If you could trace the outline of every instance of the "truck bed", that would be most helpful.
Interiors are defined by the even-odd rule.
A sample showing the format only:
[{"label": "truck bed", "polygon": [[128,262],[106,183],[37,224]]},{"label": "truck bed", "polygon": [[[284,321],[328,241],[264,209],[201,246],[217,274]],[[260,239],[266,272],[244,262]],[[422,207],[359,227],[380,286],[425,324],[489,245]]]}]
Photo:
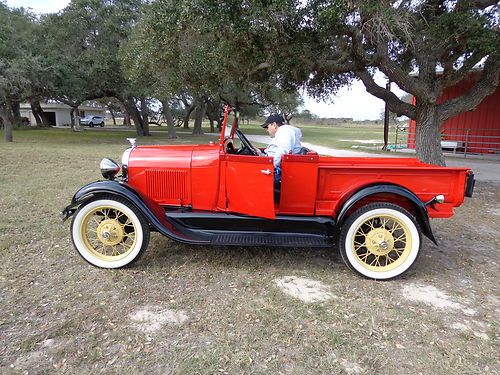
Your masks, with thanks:
[{"label": "truck bed", "polygon": [[[282,197],[279,209],[280,213],[292,213],[307,212],[314,215],[335,217],[343,202],[360,189],[375,184],[391,184],[401,186],[416,194],[424,202],[429,201],[437,195],[442,194],[445,198],[445,203],[427,207],[429,216],[435,218],[444,218],[452,216],[454,207],[458,207],[463,202],[468,168],[442,167],[425,164],[414,158],[346,158],[312,155],[287,155],[283,163]],[[391,201],[392,197],[378,197],[378,199]],[[304,198],[301,203],[297,203],[297,195]]]}]

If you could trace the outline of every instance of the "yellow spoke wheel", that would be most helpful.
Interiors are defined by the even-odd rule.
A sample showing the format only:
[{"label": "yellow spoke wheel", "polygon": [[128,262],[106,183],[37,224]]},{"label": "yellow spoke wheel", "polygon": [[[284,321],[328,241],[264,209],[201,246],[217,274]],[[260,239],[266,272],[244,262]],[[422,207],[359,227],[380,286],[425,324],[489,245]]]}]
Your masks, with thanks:
[{"label": "yellow spoke wheel", "polygon": [[342,227],[339,245],[341,255],[344,261],[350,268],[366,277],[376,279],[389,279],[397,276],[407,271],[414,262],[419,252],[421,241],[420,229],[412,215],[404,209],[396,205],[387,203],[373,203],[359,209],[350,216]]},{"label": "yellow spoke wheel", "polygon": [[105,206],[98,206],[91,210],[86,214],[80,227],[81,235],[89,251],[102,260],[112,261],[124,257],[133,250],[136,240],[136,227],[127,215],[118,209]]},{"label": "yellow spoke wheel", "polygon": [[118,197],[111,197],[107,199],[100,199],[92,201],[79,208],[72,221],[72,237],[75,247],[82,257],[93,265],[104,268],[119,268],[135,262],[147,247],[149,240],[149,226],[140,212],[133,206],[125,200]]}]

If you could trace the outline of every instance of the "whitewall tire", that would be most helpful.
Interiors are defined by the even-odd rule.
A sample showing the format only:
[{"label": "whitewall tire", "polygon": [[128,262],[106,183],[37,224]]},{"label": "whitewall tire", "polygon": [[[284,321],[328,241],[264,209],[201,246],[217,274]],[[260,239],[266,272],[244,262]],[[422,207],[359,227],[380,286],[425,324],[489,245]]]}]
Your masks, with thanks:
[{"label": "whitewall tire", "polygon": [[139,210],[125,200],[118,197],[106,197],[91,201],[80,207],[74,215],[71,225],[71,234],[74,246],[80,255],[88,262],[95,266],[103,268],[118,268],[130,265],[138,260],[148,246],[150,233],[148,224]]},{"label": "whitewall tire", "polygon": [[340,234],[339,247],[342,259],[349,268],[367,278],[385,280],[393,278],[403,274],[413,265],[418,256],[421,245],[421,235],[419,226],[414,217],[406,210],[399,206],[388,203],[372,203],[361,208],[351,214],[342,227]]}]

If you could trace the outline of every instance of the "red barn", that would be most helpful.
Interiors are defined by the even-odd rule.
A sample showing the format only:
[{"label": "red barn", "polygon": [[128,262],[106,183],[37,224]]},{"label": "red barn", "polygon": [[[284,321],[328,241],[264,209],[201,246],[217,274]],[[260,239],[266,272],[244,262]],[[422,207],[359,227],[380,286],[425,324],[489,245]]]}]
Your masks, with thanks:
[{"label": "red barn", "polygon": [[[498,87],[492,94],[488,96],[477,106],[475,110],[462,113],[445,121],[442,125],[443,143],[442,141],[443,148],[455,148],[461,152],[483,154],[500,153],[500,87]],[[474,71],[468,75],[468,77],[457,84],[446,89],[438,101],[442,102],[460,96],[467,92],[480,77],[480,72]],[[408,134],[408,148],[415,149],[415,121],[411,119]],[[451,146],[455,143],[455,147]]]}]

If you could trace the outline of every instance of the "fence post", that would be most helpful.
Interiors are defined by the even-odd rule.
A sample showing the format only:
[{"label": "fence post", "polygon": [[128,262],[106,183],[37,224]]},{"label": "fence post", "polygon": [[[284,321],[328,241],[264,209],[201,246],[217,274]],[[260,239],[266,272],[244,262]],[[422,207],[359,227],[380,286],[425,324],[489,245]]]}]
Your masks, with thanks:
[{"label": "fence post", "polygon": [[398,143],[397,145],[398,137],[399,125],[396,125],[396,133],[395,138],[394,151],[397,152],[398,152]]},{"label": "fence post", "polygon": [[470,129],[467,129],[465,142],[464,153],[464,158],[467,158],[467,152],[469,137]]}]

